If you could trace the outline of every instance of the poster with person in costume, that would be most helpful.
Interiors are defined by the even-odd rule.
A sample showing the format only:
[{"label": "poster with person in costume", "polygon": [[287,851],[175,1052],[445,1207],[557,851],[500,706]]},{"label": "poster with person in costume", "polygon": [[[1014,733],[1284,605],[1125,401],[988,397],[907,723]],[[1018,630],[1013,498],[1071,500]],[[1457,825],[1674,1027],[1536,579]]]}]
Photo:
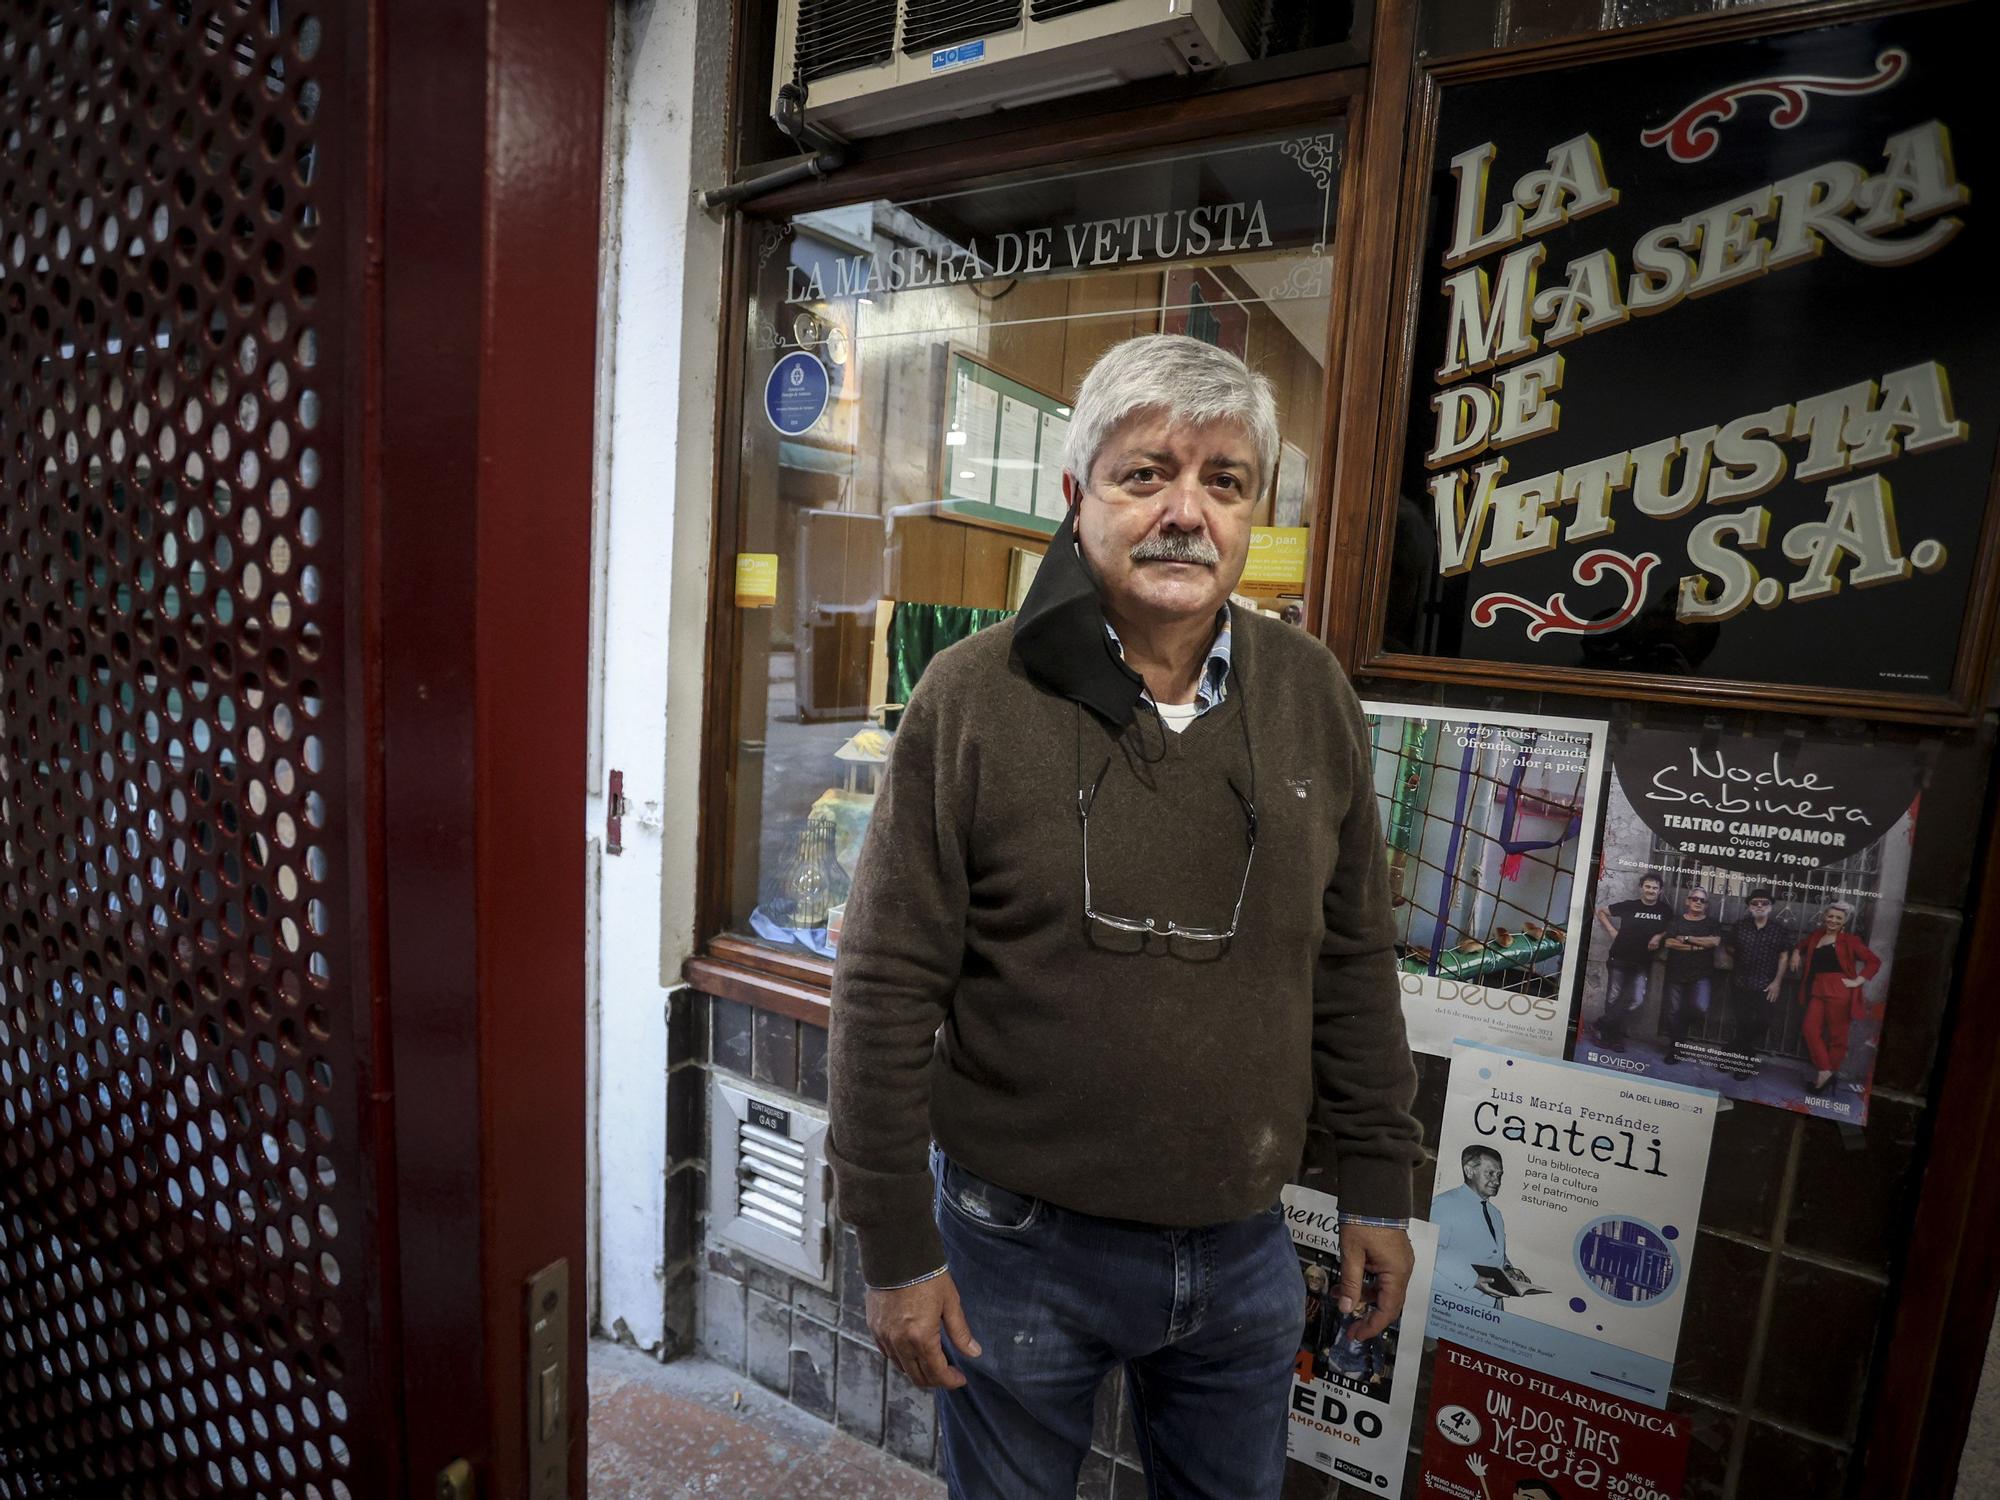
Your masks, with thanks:
[{"label": "poster with person in costume", "polygon": [[1372,1490],[1399,1495],[1415,1408],[1418,1368],[1423,1351],[1435,1237],[1429,1224],[1415,1220],[1410,1226],[1415,1261],[1406,1291],[1405,1313],[1381,1332],[1365,1339],[1354,1337],[1371,1310],[1367,1298],[1344,1314],[1339,1309],[1341,1254],[1337,1199],[1309,1189],[1288,1185],[1283,1192],[1286,1219],[1299,1257],[1305,1294],[1300,1345],[1293,1374],[1286,1452],[1294,1460]]},{"label": "poster with person in costume", "polygon": [[1619,1074],[1709,1087],[1730,1098],[1865,1124],[1914,849],[1923,764],[1908,748],[1868,741],[1722,734],[1704,730],[1631,729],[1616,741],[1574,1058]]}]

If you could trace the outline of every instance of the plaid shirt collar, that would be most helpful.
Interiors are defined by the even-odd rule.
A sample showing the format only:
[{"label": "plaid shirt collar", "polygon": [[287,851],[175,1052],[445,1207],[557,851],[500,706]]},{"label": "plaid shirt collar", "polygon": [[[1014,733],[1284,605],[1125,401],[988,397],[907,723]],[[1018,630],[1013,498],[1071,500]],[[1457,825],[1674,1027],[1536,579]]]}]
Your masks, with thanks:
[{"label": "plaid shirt collar", "polygon": [[[1221,703],[1226,698],[1227,680],[1231,665],[1231,638],[1232,628],[1229,608],[1225,604],[1219,612],[1217,633],[1209,648],[1195,700],[1196,716],[1200,716]],[[1106,634],[1122,660],[1124,654],[1122,643],[1108,620],[1105,626]],[[1149,689],[1143,695],[1148,702],[1152,701]]]}]

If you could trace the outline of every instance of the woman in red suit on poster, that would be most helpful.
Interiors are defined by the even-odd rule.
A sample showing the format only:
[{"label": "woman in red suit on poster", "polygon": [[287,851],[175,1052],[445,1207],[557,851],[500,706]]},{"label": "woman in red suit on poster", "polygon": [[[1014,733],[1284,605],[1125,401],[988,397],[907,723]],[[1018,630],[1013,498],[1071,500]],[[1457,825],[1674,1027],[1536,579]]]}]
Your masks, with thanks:
[{"label": "woman in red suit on poster", "polygon": [[1802,1034],[1809,1055],[1818,1072],[1808,1091],[1821,1094],[1831,1086],[1846,1056],[1850,1023],[1863,1015],[1865,985],[1881,968],[1881,961],[1848,927],[1854,909],[1845,902],[1832,902],[1824,909],[1819,926],[1805,935],[1790,957],[1791,971],[1802,974],[1800,996],[1805,1005]]}]

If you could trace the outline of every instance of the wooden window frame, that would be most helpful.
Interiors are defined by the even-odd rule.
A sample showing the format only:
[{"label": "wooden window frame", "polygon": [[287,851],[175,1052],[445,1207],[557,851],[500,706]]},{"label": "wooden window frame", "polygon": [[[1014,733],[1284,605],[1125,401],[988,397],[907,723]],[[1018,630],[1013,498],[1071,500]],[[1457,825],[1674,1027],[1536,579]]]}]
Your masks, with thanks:
[{"label": "wooden window frame", "polygon": [[[931,150],[917,141],[824,179],[797,184],[730,211],[725,230],[725,263],[716,406],[716,452],[697,869],[698,952],[684,975],[707,991],[797,1015],[815,993],[823,1009],[801,1017],[821,1020],[832,974],[831,961],[768,947],[727,931],[736,787],[734,748],[739,702],[734,664],[739,638],[732,583],[742,515],[740,493],[749,293],[755,273],[753,224],[815,209],[963,184],[968,178],[1076,164],[1227,136],[1249,136],[1295,124],[1341,118],[1347,133],[1335,221],[1323,415],[1339,410],[1349,296],[1345,295],[1356,256],[1340,228],[1358,208],[1353,169],[1369,69],[1349,68],[1191,96],[1173,106],[1113,107],[1092,121],[1088,151],[1078,151],[1077,123],[1037,124]],[[1307,625],[1323,633],[1326,595],[1320,586],[1331,532],[1332,420],[1323,417],[1318,442],[1317,485],[1307,498],[1316,519],[1308,572]]]},{"label": "wooden window frame", "polygon": [[[2000,797],[1989,787],[1982,873],[1967,897],[1967,931],[1939,1053],[1941,1072],[1927,1124],[1923,1173],[1894,1286],[1898,1295],[1887,1343],[1876,1362],[1854,1456],[1849,1493],[1889,1497],[1951,1494],[2000,1294],[2000,1029],[1984,1024],[1964,1001],[1967,977],[2000,969]],[[1516,674],[1461,670],[1405,671],[1381,656],[1372,570],[1379,570],[1377,476],[1399,472],[1401,407],[1408,396],[1401,369],[1390,369],[1414,330],[1415,279],[1398,276],[1399,257],[1422,227],[1408,227],[1406,136],[1422,83],[1416,50],[1416,0],[1383,0],[1378,16],[1362,155],[1351,150],[1343,194],[1361,194],[1360,215],[1345,219],[1357,286],[1390,286],[1392,295],[1357,302],[1348,332],[1346,381],[1354,399],[1338,413],[1330,557],[1322,594],[1350,606],[1326,621],[1325,638],[1351,672],[1532,690]],[[1895,9],[1869,0],[1781,2],[1749,10],[1684,18],[1589,40],[1607,56],[1685,35],[1692,26],[1717,39]],[[1974,603],[1980,606],[1969,646],[1983,673],[1993,637],[1993,533],[1989,525]],[[1871,703],[1875,717],[1964,723],[1977,699],[1966,697],[1964,714],[1940,712],[1934,698],[1901,714]],[[1798,696],[1752,693],[1730,697],[1733,708],[1800,707]],[[1510,58],[1530,59],[1575,51],[1575,40],[1507,50]],[[1593,676],[1594,693],[1684,699],[1686,692],[1647,693]],[[1691,701],[1712,702],[1720,697],[1705,686]]]},{"label": "wooden window frame", "polygon": [[[2000,620],[2000,460],[1987,478],[1987,519],[1980,535],[1951,682],[1938,692],[1898,692],[1489,661],[1388,650],[1383,639],[1396,526],[1393,508],[1377,501],[1396,492],[1402,473],[1420,303],[1426,286],[1422,262],[1427,229],[1424,186],[1431,167],[1442,90],[1455,84],[1519,76],[1577,64],[1618,59],[1954,4],[1957,0],[1814,0],[1806,4],[1760,6],[1724,14],[1696,14],[1645,25],[1435,60],[1408,59],[1408,89],[1400,108],[1383,107],[1370,121],[1378,143],[1396,142],[1396,164],[1371,162],[1370,205],[1396,205],[1394,225],[1371,224],[1363,240],[1370,267],[1362,284],[1391,289],[1369,312],[1385,311],[1391,326],[1375,373],[1379,395],[1371,411],[1358,398],[1343,420],[1341,451],[1354,456],[1338,490],[1338,553],[1344,561],[1337,597],[1349,602],[1351,617],[1336,624],[1341,656],[1357,673],[1420,682],[1446,682],[1492,690],[1543,691],[1795,713],[1849,712],[1877,719],[1966,727],[1978,721],[1987,691],[1996,620]],[[1384,5],[1376,66],[1391,66],[1384,46],[1401,5]]]}]

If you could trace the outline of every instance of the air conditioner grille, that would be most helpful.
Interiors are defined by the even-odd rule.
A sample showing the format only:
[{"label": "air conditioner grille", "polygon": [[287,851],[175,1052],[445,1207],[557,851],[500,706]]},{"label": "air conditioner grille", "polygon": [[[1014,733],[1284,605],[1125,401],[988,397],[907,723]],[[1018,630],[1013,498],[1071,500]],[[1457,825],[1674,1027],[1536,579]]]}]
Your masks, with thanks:
[{"label": "air conditioner grille", "polygon": [[1116,0],[1030,0],[1030,16],[1032,20],[1042,21],[1114,3]]},{"label": "air conditioner grille", "polygon": [[[1220,8],[1238,36],[1248,46],[1254,46],[1265,23],[1264,14],[1272,0],[1219,0]],[[1113,4],[1117,0],[1030,0],[1030,20],[1044,21]]]},{"label": "air conditioner grille", "polygon": [[893,57],[897,0],[799,0],[794,65],[806,81],[883,63]]},{"label": "air conditioner grille", "polygon": [[1266,24],[1263,13],[1266,7],[1262,0],[1219,0],[1220,8],[1226,20],[1247,48],[1252,50],[1252,55],[1261,55],[1260,34]]},{"label": "air conditioner grille", "polygon": [[807,1177],[804,1147],[784,1136],[747,1121],[738,1121],[737,1210],[741,1216],[793,1242],[803,1244],[806,1238],[806,1199]]},{"label": "air conditioner grille", "polygon": [[910,55],[1018,28],[1021,20],[1021,0],[906,0],[901,50]]}]

